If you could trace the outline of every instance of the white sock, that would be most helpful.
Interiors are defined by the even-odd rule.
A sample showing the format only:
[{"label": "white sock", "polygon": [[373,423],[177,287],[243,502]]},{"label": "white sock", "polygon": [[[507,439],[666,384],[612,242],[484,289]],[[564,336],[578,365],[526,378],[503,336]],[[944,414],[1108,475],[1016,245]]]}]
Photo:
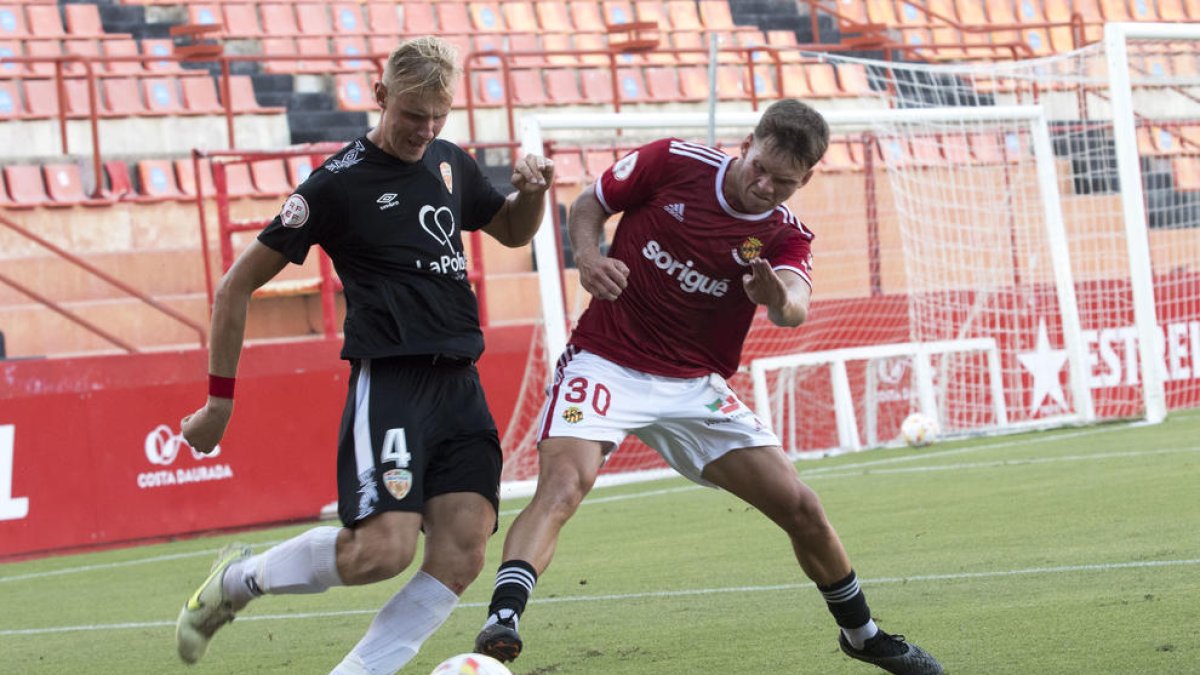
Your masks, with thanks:
[{"label": "white sock", "polygon": [[244,561],[230,566],[223,579],[223,589],[235,608],[239,609],[255,597],[265,594],[307,594],[323,592],[331,587],[344,585],[336,569],[336,540],[340,527],[324,526],[307,531]]},{"label": "white sock", "polygon": [[875,636],[878,632],[877,626],[873,620],[868,620],[868,622],[862,626],[853,629],[843,628],[841,629],[846,638],[855,649],[862,649],[866,641]]},{"label": "white sock", "polygon": [[360,675],[365,672],[374,675],[392,675],[417,654],[422,643],[440,627],[449,616],[458,602],[458,596],[434,577],[419,570],[405,587],[389,600],[375,617],[365,635],[341,663],[333,670],[331,675]]}]

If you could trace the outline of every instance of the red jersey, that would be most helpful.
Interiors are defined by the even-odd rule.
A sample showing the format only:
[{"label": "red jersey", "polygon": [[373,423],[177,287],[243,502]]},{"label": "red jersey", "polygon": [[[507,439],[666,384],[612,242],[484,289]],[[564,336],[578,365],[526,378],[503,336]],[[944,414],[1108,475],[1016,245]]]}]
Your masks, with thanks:
[{"label": "red jersey", "polygon": [[785,205],[760,214],[739,213],[726,201],[721,188],[732,158],[717,149],[672,138],[652,142],[628,154],[601,175],[595,186],[596,197],[609,213],[623,212],[608,255],[624,262],[630,270],[627,286],[615,301],[592,300],[572,334],[571,343],[619,364],[647,373],[673,377],[699,377],[715,372],[727,378],[737,371],[742,348],[757,307],[746,295],[741,281],[752,259],[763,255],[775,270],[791,270],[811,285],[811,233]]}]

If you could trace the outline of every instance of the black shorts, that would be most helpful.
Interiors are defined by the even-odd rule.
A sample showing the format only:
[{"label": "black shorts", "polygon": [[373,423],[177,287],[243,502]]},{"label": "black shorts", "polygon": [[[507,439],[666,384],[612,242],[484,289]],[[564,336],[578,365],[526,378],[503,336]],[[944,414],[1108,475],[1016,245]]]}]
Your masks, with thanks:
[{"label": "black shorts", "polygon": [[476,492],[489,500],[498,513],[499,489],[502,455],[495,423],[489,411],[476,368],[468,361],[434,361],[432,357],[399,357],[353,361],[348,395],[339,433],[338,470],[339,516],[348,528],[374,514],[386,511],[422,512],[426,500],[443,493]]}]

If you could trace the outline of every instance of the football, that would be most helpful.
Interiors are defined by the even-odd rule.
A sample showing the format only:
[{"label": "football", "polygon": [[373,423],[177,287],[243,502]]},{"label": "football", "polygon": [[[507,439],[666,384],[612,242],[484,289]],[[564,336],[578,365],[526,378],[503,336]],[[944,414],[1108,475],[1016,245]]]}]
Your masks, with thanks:
[{"label": "football", "polygon": [[929,416],[919,412],[911,413],[902,423],[900,431],[902,438],[906,444],[912,447],[921,447],[930,445],[936,440],[939,432],[937,422]]},{"label": "football", "polygon": [[486,655],[474,653],[467,653],[454,656],[447,659],[440,664],[432,671],[431,675],[512,675],[511,671],[499,661]]}]

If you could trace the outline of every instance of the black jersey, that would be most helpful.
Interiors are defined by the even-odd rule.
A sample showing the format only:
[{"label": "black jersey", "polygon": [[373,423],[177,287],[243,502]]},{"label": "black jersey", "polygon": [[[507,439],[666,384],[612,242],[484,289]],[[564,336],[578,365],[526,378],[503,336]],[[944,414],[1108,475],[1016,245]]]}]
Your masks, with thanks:
[{"label": "black jersey", "polygon": [[504,198],[484,177],[473,157],[451,142],[434,140],[419,163],[407,163],[384,152],[363,136],[346,146],[310,175],[285,202],[280,213],[258,237],[261,242],[301,265],[312,245],[318,244],[327,252],[343,284],[346,304],[342,358],[348,359],[436,353],[477,359],[483,350],[477,300],[466,278],[467,264],[460,233],[485,227],[501,208]]}]

